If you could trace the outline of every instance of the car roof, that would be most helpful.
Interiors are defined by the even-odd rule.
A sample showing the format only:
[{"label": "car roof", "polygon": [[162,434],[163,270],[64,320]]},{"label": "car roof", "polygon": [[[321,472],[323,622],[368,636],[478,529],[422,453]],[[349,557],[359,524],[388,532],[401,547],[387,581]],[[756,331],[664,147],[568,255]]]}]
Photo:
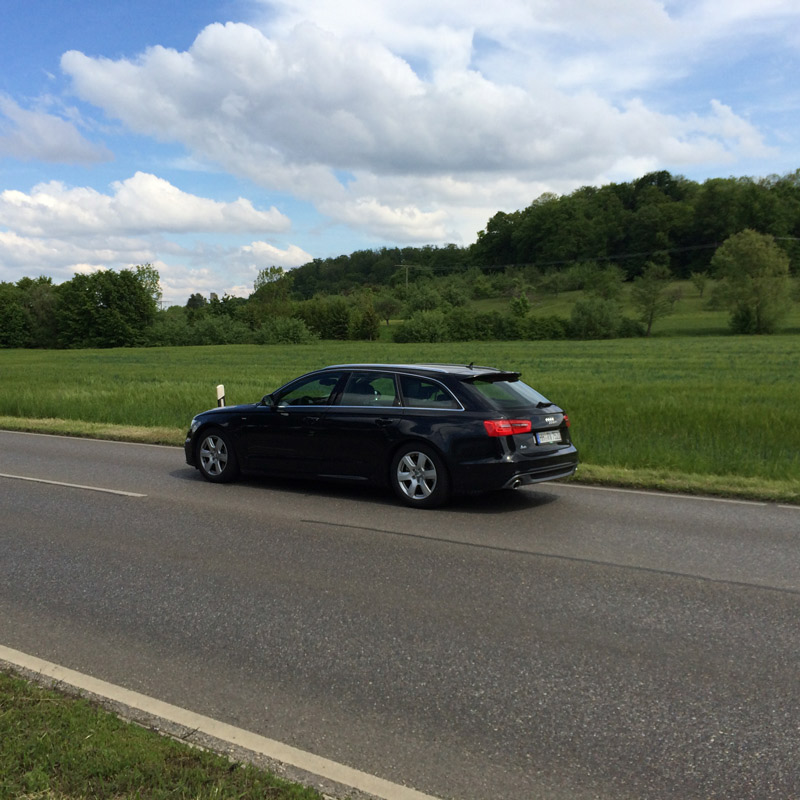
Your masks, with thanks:
[{"label": "car roof", "polygon": [[487,366],[431,363],[407,364],[383,363],[355,363],[326,366],[323,370],[347,369],[389,370],[399,372],[418,373],[422,372],[437,375],[451,375],[460,378],[472,378],[489,374],[515,376],[519,373],[510,372]]}]

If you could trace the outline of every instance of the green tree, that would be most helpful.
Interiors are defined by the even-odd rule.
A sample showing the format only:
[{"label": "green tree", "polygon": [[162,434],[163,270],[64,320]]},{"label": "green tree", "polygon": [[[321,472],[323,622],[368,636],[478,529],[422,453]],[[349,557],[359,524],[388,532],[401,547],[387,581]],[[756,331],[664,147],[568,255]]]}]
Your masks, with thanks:
[{"label": "green tree", "polygon": [[201,293],[193,293],[189,297],[185,306],[187,318],[189,323],[193,323],[206,312],[209,302]]},{"label": "green tree", "polygon": [[702,272],[692,272],[690,276],[691,282],[697,291],[700,297],[702,298],[706,287],[708,276]]},{"label": "green tree", "polygon": [[774,332],[788,312],[791,304],[788,257],[771,236],[758,233],[750,228],[728,238],[717,250],[712,259],[712,268],[721,282],[719,286],[720,296],[731,311],[731,328],[735,333],[766,334]]},{"label": "green tree", "polygon": [[153,300],[156,307],[159,305],[163,295],[160,283],[160,275],[154,266],[148,262],[144,264],[135,266],[134,271],[137,279],[148,294]]},{"label": "green tree", "polygon": [[41,276],[34,279],[26,277],[19,280],[17,284],[23,295],[23,304],[27,319],[30,338],[26,346],[38,348],[53,348],[58,345],[57,298],[57,288],[49,277]]},{"label": "green tree", "polygon": [[284,271],[282,267],[271,266],[260,270],[254,282],[254,291],[248,299],[246,306],[242,312],[254,329],[259,327],[270,318],[277,316],[291,316],[293,311],[290,296],[293,279],[292,275]]},{"label": "green tree", "polygon": [[389,293],[383,293],[376,298],[374,302],[375,311],[379,314],[381,318],[385,320],[387,327],[392,317],[396,317],[402,309],[402,304],[398,298],[393,294]]},{"label": "green tree", "polygon": [[156,312],[155,301],[139,280],[134,271],[125,269],[118,272],[103,270],[86,275],[77,274],[73,279],[59,286],[57,311],[60,345],[68,347],[113,347],[136,346],[146,343],[145,330],[154,320]]},{"label": "green tree", "polygon": [[646,265],[643,275],[635,278],[631,294],[631,300],[635,308],[639,312],[639,316],[646,329],[645,336],[649,336],[654,322],[658,319],[673,312],[674,300],[667,292],[671,278],[671,273],[666,266],[650,262]]},{"label": "green tree", "polygon": [[7,348],[17,348],[27,346],[29,339],[29,327],[23,304],[24,296],[22,290],[13,284],[2,282],[0,286],[0,347]]},{"label": "green tree", "polygon": [[377,339],[379,335],[380,319],[375,309],[371,305],[363,305],[357,308],[351,313],[350,318],[349,337],[352,339],[373,341]]}]

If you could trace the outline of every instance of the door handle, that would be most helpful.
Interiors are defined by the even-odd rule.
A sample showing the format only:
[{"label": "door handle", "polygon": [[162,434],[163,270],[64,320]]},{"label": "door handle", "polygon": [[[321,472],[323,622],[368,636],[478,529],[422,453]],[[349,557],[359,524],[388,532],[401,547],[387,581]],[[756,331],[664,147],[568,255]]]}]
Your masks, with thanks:
[{"label": "door handle", "polygon": [[376,421],[376,425],[379,427],[387,427],[394,424],[395,420],[386,418],[378,418]]},{"label": "door handle", "polygon": [[319,421],[320,417],[312,417],[306,416],[303,420],[303,424],[307,426],[311,426],[315,424]]}]

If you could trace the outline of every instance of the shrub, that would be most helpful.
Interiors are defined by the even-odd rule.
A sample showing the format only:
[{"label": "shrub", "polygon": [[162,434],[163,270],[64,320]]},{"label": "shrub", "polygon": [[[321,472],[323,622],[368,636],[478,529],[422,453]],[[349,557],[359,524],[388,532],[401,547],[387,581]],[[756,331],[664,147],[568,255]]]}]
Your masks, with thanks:
[{"label": "shrub", "polygon": [[526,324],[523,332],[525,338],[532,340],[557,340],[566,339],[568,335],[569,324],[567,320],[557,316],[548,316],[546,317],[532,317],[526,320]]},{"label": "shrub", "polygon": [[366,307],[357,309],[351,314],[349,330],[349,339],[374,341],[378,339],[380,324],[380,318],[375,310],[371,305]]},{"label": "shrub", "polygon": [[449,337],[448,327],[444,315],[439,311],[419,311],[395,328],[392,339],[396,342],[412,342],[419,343],[448,341]]},{"label": "shrub", "polygon": [[249,343],[252,339],[252,332],[246,324],[236,321],[226,316],[215,316],[208,315],[199,317],[195,323],[189,327],[190,335],[190,343],[194,345],[212,345]]},{"label": "shrub", "polygon": [[616,338],[621,322],[621,315],[619,307],[616,302],[595,296],[591,296],[577,301],[574,307],[570,318],[569,329],[570,338],[586,340]]},{"label": "shrub", "polygon": [[256,344],[306,344],[315,342],[319,339],[318,335],[309,329],[301,319],[280,316],[267,319],[254,334],[254,340]]}]

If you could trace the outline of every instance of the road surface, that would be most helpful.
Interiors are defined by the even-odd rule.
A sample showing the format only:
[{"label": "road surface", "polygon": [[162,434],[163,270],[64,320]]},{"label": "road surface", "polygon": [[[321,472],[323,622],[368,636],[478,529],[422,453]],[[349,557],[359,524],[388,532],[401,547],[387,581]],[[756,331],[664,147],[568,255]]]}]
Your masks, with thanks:
[{"label": "road surface", "polygon": [[800,787],[800,508],[546,484],[501,495],[463,499],[438,512],[406,509],[383,492],[260,479],[222,486],[205,483],[178,449],[0,432],[0,643],[441,798],[469,800],[623,798],[799,798]]}]

